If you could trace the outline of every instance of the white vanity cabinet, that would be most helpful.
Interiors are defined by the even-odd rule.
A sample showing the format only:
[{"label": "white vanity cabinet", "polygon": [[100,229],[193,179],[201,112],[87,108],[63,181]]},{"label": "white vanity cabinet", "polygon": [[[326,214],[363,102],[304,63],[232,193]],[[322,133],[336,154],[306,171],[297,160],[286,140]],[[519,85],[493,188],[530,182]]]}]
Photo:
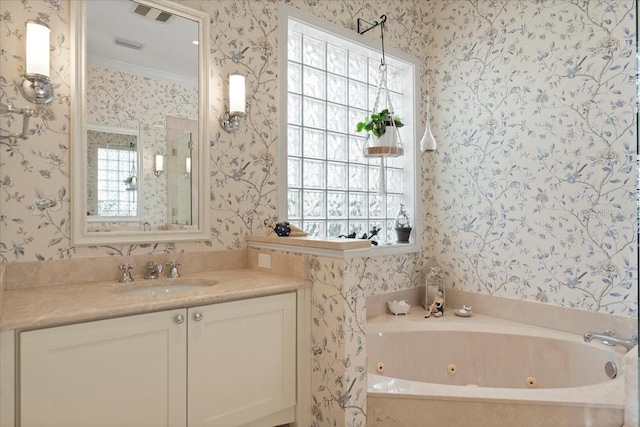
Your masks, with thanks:
[{"label": "white vanity cabinet", "polygon": [[19,339],[18,424],[22,427],[70,427],[217,426],[271,426],[293,422],[295,418],[296,384],[296,293],[290,293],[184,309],[180,309],[22,332]]},{"label": "white vanity cabinet", "polygon": [[296,300],[294,294],[285,294],[189,309],[188,396],[188,418],[190,427],[243,426],[253,421],[260,420],[255,426],[273,426],[295,421],[296,383]]},{"label": "white vanity cabinet", "polygon": [[181,309],[30,331],[20,333],[19,380],[19,425],[24,427],[153,426],[186,426],[186,379],[187,336],[186,325],[176,323],[175,318],[186,315],[186,310]]}]

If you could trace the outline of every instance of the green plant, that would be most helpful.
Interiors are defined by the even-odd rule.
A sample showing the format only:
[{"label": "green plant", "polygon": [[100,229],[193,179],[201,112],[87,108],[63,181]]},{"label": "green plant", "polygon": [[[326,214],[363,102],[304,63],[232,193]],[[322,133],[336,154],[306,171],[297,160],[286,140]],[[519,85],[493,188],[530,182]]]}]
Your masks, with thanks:
[{"label": "green plant", "polygon": [[134,179],[136,178],[134,176],[130,176],[126,178],[123,182],[126,184],[132,184]]},{"label": "green plant", "polygon": [[[386,108],[379,112],[371,114],[371,116],[367,116],[364,121],[358,122],[356,130],[358,132],[367,131],[371,132],[374,136],[379,138],[381,136],[386,132],[386,127],[392,125],[392,113]],[[393,116],[393,121],[397,129],[404,126],[402,119],[396,116]]]},{"label": "green plant", "polygon": [[396,228],[410,228],[411,226],[409,215],[408,215],[404,206],[401,202],[400,206],[399,211],[396,217],[395,224]]}]

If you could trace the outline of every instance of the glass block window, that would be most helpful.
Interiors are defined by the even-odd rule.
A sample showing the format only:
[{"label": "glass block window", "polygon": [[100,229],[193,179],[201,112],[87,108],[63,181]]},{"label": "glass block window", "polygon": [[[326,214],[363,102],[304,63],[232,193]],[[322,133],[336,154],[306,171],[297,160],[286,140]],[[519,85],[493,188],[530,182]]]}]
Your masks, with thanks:
[{"label": "glass block window", "polygon": [[[356,42],[363,37],[354,32],[351,40],[326,29],[319,29],[317,22],[312,26],[289,16],[288,25],[286,99],[287,171],[286,175],[287,201],[286,214],[279,215],[313,236],[332,237],[354,233],[359,237],[376,227],[381,228],[378,241],[395,242],[395,218],[401,203],[409,207],[414,206],[414,116],[414,74],[417,65],[386,55],[388,87],[396,115],[402,118],[405,124],[400,130],[405,156],[384,159],[386,190],[384,194],[379,192],[382,165],[380,158],[368,158],[363,155],[367,134],[355,132],[356,124],[371,114],[380,80],[381,53],[379,49],[368,48]],[[382,93],[377,110],[388,107]],[[416,217],[410,209],[412,222]]]},{"label": "glass block window", "polygon": [[[135,166],[137,162],[137,152],[132,149],[119,149],[99,147],[97,151],[97,183],[98,187],[97,196],[98,216],[137,216],[137,193],[136,189],[137,179],[135,172]],[[134,176],[133,182],[128,184],[124,181]]]}]

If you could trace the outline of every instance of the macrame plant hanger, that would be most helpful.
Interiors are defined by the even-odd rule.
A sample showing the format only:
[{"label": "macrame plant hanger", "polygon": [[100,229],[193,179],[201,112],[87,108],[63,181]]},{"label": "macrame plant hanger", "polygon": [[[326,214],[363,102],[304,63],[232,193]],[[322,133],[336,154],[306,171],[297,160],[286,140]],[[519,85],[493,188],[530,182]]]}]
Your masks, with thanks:
[{"label": "macrame plant hanger", "polygon": [[[372,133],[368,133],[364,144],[363,153],[365,157],[380,157],[380,168],[378,194],[386,194],[385,157],[397,157],[403,155],[404,151],[402,147],[400,134],[397,130],[393,105],[388,89],[387,80],[387,68],[384,45],[384,25],[387,20],[387,15],[381,15],[380,21],[376,21],[372,24],[360,18],[357,21],[357,29],[359,34],[363,34],[379,26],[381,30],[381,48],[382,54],[381,63],[379,67],[380,73],[379,82],[373,107],[372,106],[371,115],[377,113],[381,95],[383,91],[389,112],[390,125],[387,126],[385,133],[379,138],[375,139],[372,135]],[[362,23],[366,23],[368,27],[362,29]]]}]

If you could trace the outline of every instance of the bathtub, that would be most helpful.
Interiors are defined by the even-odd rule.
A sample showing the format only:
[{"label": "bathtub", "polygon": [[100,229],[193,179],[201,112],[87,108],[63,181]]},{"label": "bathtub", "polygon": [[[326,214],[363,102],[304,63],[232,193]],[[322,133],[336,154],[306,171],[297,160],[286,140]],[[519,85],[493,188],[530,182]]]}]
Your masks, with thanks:
[{"label": "bathtub", "polygon": [[[442,318],[425,319],[423,310],[415,308],[409,316],[382,315],[367,321],[368,374],[367,427],[465,427],[469,426],[514,427],[538,426],[543,427],[621,427],[624,421],[624,347],[606,347],[599,342],[585,343],[581,336],[475,314],[470,318],[455,317],[450,309]],[[605,372],[607,361],[617,365],[617,376],[612,380]]]}]

